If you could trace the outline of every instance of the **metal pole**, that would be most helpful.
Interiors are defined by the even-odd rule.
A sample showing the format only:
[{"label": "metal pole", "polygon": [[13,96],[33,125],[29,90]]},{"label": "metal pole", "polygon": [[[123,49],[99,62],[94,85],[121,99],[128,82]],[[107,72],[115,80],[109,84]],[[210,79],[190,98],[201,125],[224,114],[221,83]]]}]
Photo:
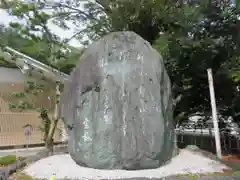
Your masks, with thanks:
[{"label": "metal pole", "polygon": [[213,81],[212,73],[212,69],[207,69],[209,85],[210,96],[211,102],[212,114],[212,118],[214,127],[215,139],[216,150],[218,158],[220,159],[222,158],[221,145],[220,140],[220,136],[218,124],[217,110],[216,105],[215,99],[215,95]]},{"label": "metal pole", "polygon": [[26,148],[28,151],[29,142],[29,138],[30,137],[26,136],[27,140]]}]

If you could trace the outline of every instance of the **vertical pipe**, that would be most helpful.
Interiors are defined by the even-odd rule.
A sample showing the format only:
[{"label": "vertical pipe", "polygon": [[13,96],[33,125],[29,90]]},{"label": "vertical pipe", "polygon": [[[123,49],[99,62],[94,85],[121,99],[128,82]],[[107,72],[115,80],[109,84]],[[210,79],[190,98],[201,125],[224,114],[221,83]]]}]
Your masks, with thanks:
[{"label": "vertical pipe", "polygon": [[212,69],[207,69],[209,85],[210,97],[211,101],[212,113],[212,118],[214,127],[215,139],[216,150],[218,158],[220,159],[222,158],[221,145],[220,140],[220,136],[218,124],[217,109],[216,107],[215,96],[212,73]]}]

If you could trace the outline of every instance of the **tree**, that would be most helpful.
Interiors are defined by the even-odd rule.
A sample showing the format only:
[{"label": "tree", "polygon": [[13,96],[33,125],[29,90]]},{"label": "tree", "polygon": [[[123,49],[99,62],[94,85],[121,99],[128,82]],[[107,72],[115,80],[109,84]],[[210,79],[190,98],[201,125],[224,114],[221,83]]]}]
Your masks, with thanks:
[{"label": "tree", "polygon": [[[49,50],[48,48],[49,42],[39,37],[31,35],[31,38],[25,37],[20,33],[18,33],[17,29],[14,25],[15,29],[2,27],[0,33],[1,31],[1,47],[2,45],[0,56],[3,63],[5,67],[12,67],[17,68],[14,63],[18,57],[15,55],[11,55],[4,52],[4,46],[8,46],[12,47],[21,52],[38,59],[44,63],[68,73],[70,72],[81,53],[81,51],[64,44],[51,42],[52,49]],[[50,153],[53,151],[53,137],[58,121],[55,114],[52,119],[49,115],[49,111],[48,107],[43,107],[36,103],[39,99],[38,97],[42,94],[53,94],[55,88],[55,83],[45,77],[41,71],[29,71],[26,75],[27,80],[23,92],[14,92],[10,95],[16,97],[18,101],[9,105],[11,109],[20,110],[20,111],[37,110],[39,111],[43,126],[41,128],[44,132],[43,140],[45,141],[46,146]],[[60,94],[59,89],[56,89],[56,96],[55,100],[58,104]],[[51,50],[55,48],[57,55],[53,56]],[[50,54],[52,56],[49,58]],[[30,67],[31,70],[31,64]]]},{"label": "tree", "polygon": [[[186,119],[189,114],[209,110],[209,92],[207,83],[206,68],[210,67],[213,68],[218,109],[229,116],[234,102],[232,97],[236,97],[236,82],[234,82],[232,76],[236,77],[237,71],[232,68],[239,63],[239,11],[230,6],[228,1],[221,2],[217,1],[188,1],[188,4],[184,1],[148,0],[128,0],[124,1],[114,0],[110,1],[106,0],[97,1],[83,0],[73,0],[71,1],[50,2],[42,1],[39,3],[28,3],[20,1],[16,1],[8,3],[11,8],[11,14],[26,19],[28,23],[26,27],[28,31],[31,30],[42,30],[48,38],[49,30],[47,29],[46,22],[51,21],[65,29],[69,28],[67,21],[70,21],[81,29],[77,28],[73,37],[77,38],[85,45],[84,36],[87,36],[90,41],[98,39],[102,36],[112,31],[129,30],[135,32],[155,46],[164,57],[166,66],[172,81],[174,98],[174,116],[176,121]],[[54,9],[54,12],[46,13],[46,9]]]},{"label": "tree", "polygon": [[216,95],[218,110],[225,115],[229,116],[233,115],[231,111],[234,99],[237,95],[236,88],[236,83],[233,81],[231,69],[239,63],[239,43],[238,18],[239,14],[236,9],[232,8],[226,4],[222,5],[216,2],[212,2],[204,6],[200,6],[199,19],[189,26],[185,26],[185,31],[179,34],[165,34],[155,43],[158,44],[163,41],[166,42],[164,47],[160,44],[157,48],[164,53],[166,60],[166,64],[173,83],[173,90],[176,102],[175,111],[175,117],[179,120],[183,119],[189,114],[197,112],[205,112],[210,110],[210,102],[206,69],[211,67],[213,70],[215,83]]},{"label": "tree", "polygon": [[[78,28],[72,38],[77,38],[84,43],[84,36],[87,36],[89,40],[95,40],[108,33],[113,31],[130,30],[139,34],[151,43],[153,43],[157,38],[160,31],[168,29],[173,26],[177,27],[182,25],[177,22],[179,22],[176,15],[180,15],[181,10],[175,8],[176,4],[175,2],[163,0],[158,1],[152,0],[141,0],[143,1],[133,0],[120,1],[118,0],[111,1],[105,0],[100,1],[80,0],[74,0],[70,1],[63,1],[57,2],[53,1],[49,2],[43,1],[39,1],[39,3],[32,2],[13,1],[9,1],[8,4],[10,8],[10,14],[26,20],[29,22],[26,27],[29,29],[36,31],[45,31],[49,36],[50,32],[46,25],[46,21],[51,21],[58,25],[64,29],[69,29],[69,24],[65,21],[71,21],[76,27],[85,27],[80,29]],[[54,10],[50,13],[46,13],[46,10]]]}]

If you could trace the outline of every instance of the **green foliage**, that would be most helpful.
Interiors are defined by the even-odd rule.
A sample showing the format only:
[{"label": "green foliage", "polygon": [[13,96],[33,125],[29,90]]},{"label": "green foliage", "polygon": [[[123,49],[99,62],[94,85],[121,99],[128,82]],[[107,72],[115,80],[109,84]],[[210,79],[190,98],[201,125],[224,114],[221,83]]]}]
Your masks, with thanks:
[{"label": "green foliage", "polygon": [[[73,67],[80,53],[76,50],[66,51],[61,51],[62,48],[69,49],[64,44],[73,38],[79,39],[82,44],[88,44],[86,37],[91,41],[98,39],[109,32],[126,30],[135,32],[151,43],[163,56],[171,80],[174,97],[174,116],[177,121],[185,119],[190,114],[198,112],[206,112],[210,110],[208,82],[206,68],[212,68],[214,77],[217,105],[220,112],[226,115],[232,115],[235,101],[239,96],[235,88],[239,82],[239,61],[240,57],[239,12],[236,8],[230,6],[230,1],[226,1],[222,2],[205,0],[201,1],[193,1],[186,3],[182,1],[148,0],[127,0],[123,1],[115,0],[109,1],[105,0],[87,1],[71,0],[73,1],[61,1],[34,3],[23,1],[15,1],[9,4],[11,14],[21,18],[27,20],[27,25],[12,24],[17,35],[23,35],[27,38],[26,42],[11,42],[14,47],[27,54],[41,61],[54,67],[58,67],[61,71],[70,72]],[[70,20],[76,26],[74,36],[61,42],[59,38],[51,33],[46,25],[46,21],[52,21],[60,27],[64,29],[69,29],[68,21]],[[34,32],[38,31],[42,32],[42,37],[37,37],[30,32]],[[42,9],[54,9],[53,13],[44,13]]]},{"label": "green foliage", "polygon": [[38,111],[40,113],[40,117],[41,117],[43,123],[41,124],[43,125],[38,128],[43,132],[44,132],[44,135],[43,140],[45,143],[47,139],[49,134],[52,121],[50,119],[48,115],[48,111],[49,113],[48,109],[44,108],[39,108]]},{"label": "green foliage", "polygon": [[231,72],[232,78],[235,80],[233,81],[239,82],[240,80],[240,69],[233,69]]},{"label": "green foliage", "polygon": [[[3,51],[5,46],[9,46],[16,50],[25,54],[49,66],[57,69],[65,73],[70,73],[74,67],[76,62],[83,51],[67,45],[67,41],[71,39],[61,41],[59,37],[51,32],[48,28],[47,24],[51,17],[50,15],[42,11],[45,7],[39,4],[15,0],[17,1],[10,1],[2,6],[5,8],[10,8],[9,12],[13,15],[26,21],[26,24],[22,24],[14,22],[10,23],[10,27],[7,28],[3,26],[0,27],[0,45],[2,48],[3,53],[0,53],[0,59],[5,62],[14,62],[17,58],[15,55],[5,56],[9,54]],[[34,99],[42,93],[47,93],[51,86],[48,79],[39,72],[38,75],[40,78],[36,76],[36,71],[31,69],[26,78],[29,79],[25,82],[24,92],[11,93],[12,96],[19,100],[14,104],[9,104],[10,108],[22,111],[29,110],[39,110],[40,116],[42,120],[42,127],[40,127],[44,132],[44,141],[46,142],[47,146],[52,145],[53,135],[55,129],[58,121],[49,117],[48,113],[48,109],[44,108],[40,109],[36,105]],[[63,23],[59,24],[64,27]],[[47,142],[49,138],[51,140]],[[51,131],[51,126],[53,127]]]},{"label": "green foliage", "polygon": [[[31,34],[31,38],[27,37],[27,35],[19,32],[23,27],[16,23],[12,23],[12,28],[0,27],[0,32],[2,41],[0,43],[3,46],[7,45],[31,57],[35,58],[44,63],[48,65],[66,73],[70,73],[79,57],[82,51],[56,41],[48,41],[45,39]],[[33,101],[34,95],[36,98],[39,94],[44,93],[46,87],[45,86],[46,78],[40,73],[41,79],[36,81],[35,79],[34,82],[31,74],[35,72],[30,71],[28,75],[26,83],[25,82],[24,92],[19,92],[11,93],[11,95],[19,99],[19,102],[16,104],[11,104],[8,106],[12,109],[17,109],[21,111],[39,108],[35,106]],[[11,63],[15,61],[15,56],[5,52],[3,47],[0,52],[0,66],[11,67],[16,68],[16,64]],[[53,55],[49,58],[52,51],[48,48],[49,44],[54,49],[57,54]]]},{"label": "green foliage", "polygon": [[11,91],[10,96],[17,100],[17,103],[13,104],[9,104],[9,108],[11,109],[15,109],[19,111],[32,110],[37,108],[35,104],[35,103],[34,99],[40,94],[45,92],[46,88],[43,83],[30,80],[29,80],[25,83],[24,92],[12,92]]},{"label": "green foliage", "polygon": [[10,103],[9,106],[10,109],[17,109],[18,108],[16,104],[14,104]]},{"label": "green foliage", "polygon": [[1,157],[0,158],[0,165],[6,165],[4,166],[9,165],[15,163],[17,161],[17,157],[14,155],[9,155]]},{"label": "green foliage", "polygon": [[[236,76],[231,69],[238,64],[236,60],[240,58],[239,33],[237,33],[238,25],[237,25],[239,13],[234,9],[227,5],[219,5],[219,3],[212,2],[206,6],[202,6],[195,21],[194,21],[176,34],[164,33],[155,43],[155,47],[164,55],[168,71],[173,83],[173,88],[175,103],[174,115],[178,120],[186,118],[187,115],[198,112],[206,112],[210,111],[210,103],[207,74],[206,72],[207,68],[212,68],[214,77],[217,104],[218,110],[225,115],[233,115],[231,109],[234,98],[238,95],[236,91],[236,84],[233,80],[232,76]],[[182,115],[183,111],[185,116],[178,117],[178,115]]]},{"label": "green foliage", "polygon": [[13,92],[12,91],[11,96],[18,98],[24,98],[25,97],[25,93],[21,92]]},{"label": "green foliage", "polygon": [[[50,39],[51,40],[32,34],[29,35],[30,28],[24,32],[21,30],[25,27],[23,25],[16,23],[11,23],[12,28],[5,28],[4,26],[0,26],[0,44],[3,48],[6,45],[11,47],[33,58],[34,58],[43,63],[59,70],[66,73],[70,73],[73,68],[74,68],[75,64],[82,52],[82,49],[76,49],[59,41]],[[16,65],[10,61],[14,60],[12,56],[9,57],[10,54],[5,52],[1,48],[0,55],[0,66],[11,67],[16,68]]]},{"label": "green foliage", "polygon": [[[162,1],[146,0],[141,1],[133,0],[120,1],[116,0],[110,1],[98,1],[94,2],[85,0],[81,1],[78,0],[54,2],[44,2],[39,3],[31,2],[26,2],[17,0],[11,3],[11,14],[29,22],[24,28],[19,26],[17,28],[23,33],[27,34],[28,36],[32,36],[29,32],[29,30],[43,32],[43,37],[48,40],[50,39],[56,41],[60,39],[52,35],[46,25],[46,21],[51,21],[63,29],[69,29],[70,27],[66,21],[71,20],[76,27],[76,31],[72,37],[64,40],[64,44],[74,38],[79,39],[83,44],[87,43],[86,36],[91,40],[95,40],[112,31],[127,30],[131,30],[136,32],[149,41],[152,42],[158,37],[159,31],[163,30],[171,26],[180,26],[184,24],[178,24],[178,16],[181,11],[175,8],[175,3],[171,1],[160,0]],[[44,13],[43,9],[55,9],[51,14]],[[82,10],[82,5],[84,6],[84,10]],[[80,29],[79,27],[84,27]]]},{"label": "green foliage", "polygon": [[33,109],[34,105],[33,103],[29,101],[27,96],[25,92],[13,92],[9,94],[11,95],[9,96],[16,98],[14,99],[18,99],[18,102],[14,104],[10,103],[9,106],[10,109],[15,109],[19,111],[30,110],[28,109]]}]

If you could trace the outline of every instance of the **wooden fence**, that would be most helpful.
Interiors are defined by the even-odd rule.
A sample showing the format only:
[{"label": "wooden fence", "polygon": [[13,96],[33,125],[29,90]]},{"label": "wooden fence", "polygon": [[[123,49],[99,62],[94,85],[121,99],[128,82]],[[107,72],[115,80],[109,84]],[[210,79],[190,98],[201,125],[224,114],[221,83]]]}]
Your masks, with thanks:
[{"label": "wooden fence", "polygon": [[[9,109],[9,104],[17,104],[21,99],[22,101],[21,97],[20,99],[10,95],[12,94],[10,93],[17,92],[24,92],[24,84],[18,83],[20,84],[14,83],[16,84],[6,83],[0,83],[0,113],[5,112],[20,112],[17,110],[13,109]],[[42,93],[40,93],[36,96],[31,96],[27,97],[32,100],[31,101],[35,107],[39,108],[41,107],[48,108],[50,112],[53,112],[55,107],[55,90],[53,87],[51,90],[47,89],[46,92]]]},{"label": "wooden fence", "polygon": [[[41,120],[38,113],[0,113],[0,147],[9,146],[21,146],[29,144],[42,144],[43,142],[43,133],[40,129],[41,124]],[[57,143],[61,141],[61,124],[59,124],[55,134],[54,139]],[[32,132],[30,136],[25,136],[23,127],[29,123],[32,127]]]},{"label": "wooden fence", "polygon": [[[8,104],[15,104],[19,102],[19,98],[9,95],[13,92],[23,92],[26,84],[23,82],[0,82],[0,148],[4,147],[21,146],[29,144],[40,144],[44,143],[43,140],[43,133],[40,129],[41,123],[41,119],[38,112],[29,110],[22,112],[16,109],[10,109]],[[52,114],[54,110],[55,106],[55,88],[54,84],[50,83],[46,84],[46,92],[38,94],[38,96],[29,96],[29,97],[36,108],[44,107],[49,109],[49,113]],[[28,124],[32,126],[32,132],[30,136],[25,136],[23,126]],[[60,131],[61,123],[57,129],[54,138],[55,141],[61,141],[61,129]]]}]

